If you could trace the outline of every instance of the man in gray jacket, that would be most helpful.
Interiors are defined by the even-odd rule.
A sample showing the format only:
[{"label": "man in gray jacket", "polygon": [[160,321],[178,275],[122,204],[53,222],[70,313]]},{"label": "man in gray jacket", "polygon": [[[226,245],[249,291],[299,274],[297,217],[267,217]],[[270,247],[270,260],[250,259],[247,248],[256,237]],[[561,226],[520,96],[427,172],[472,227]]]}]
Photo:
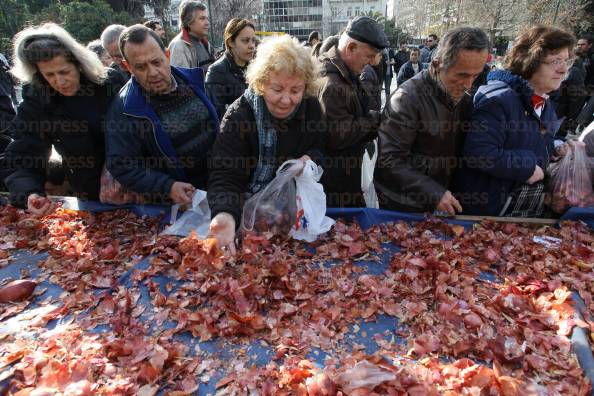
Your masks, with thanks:
[{"label": "man in gray jacket", "polygon": [[379,154],[374,176],[380,208],[384,209],[414,212],[431,212],[435,210],[452,214],[462,211],[462,207],[449,190],[449,185],[458,161],[458,155],[463,136],[462,132],[469,127],[467,120],[472,109],[472,99],[469,92],[475,79],[482,71],[490,49],[488,37],[482,30],[474,28],[458,28],[447,33],[439,44],[429,68],[404,83],[391,97],[385,108],[379,131]]},{"label": "man in gray jacket", "polygon": [[179,10],[179,18],[182,28],[179,34],[173,39],[169,45],[171,60],[171,65],[186,68],[202,67],[205,73],[208,68],[215,60],[214,53],[214,48],[208,40],[209,22],[206,6],[200,2],[195,0],[184,0],[181,4]]}]

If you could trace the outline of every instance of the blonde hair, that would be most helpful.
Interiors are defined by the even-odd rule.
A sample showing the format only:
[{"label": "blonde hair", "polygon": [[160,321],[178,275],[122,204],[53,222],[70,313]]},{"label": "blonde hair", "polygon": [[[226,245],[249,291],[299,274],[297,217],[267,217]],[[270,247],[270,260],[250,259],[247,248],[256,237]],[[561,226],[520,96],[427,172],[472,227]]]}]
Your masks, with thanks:
[{"label": "blonde hair", "polygon": [[303,77],[305,84],[305,96],[317,96],[319,73],[318,67],[311,57],[309,49],[301,45],[297,39],[288,35],[283,35],[264,40],[262,44],[258,46],[256,58],[247,66],[246,79],[250,88],[254,90],[257,94],[262,95],[271,73],[283,73],[291,76],[295,75],[299,75]]},{"label": "blonde hair", "polygon": [[70,62],[78,66],[83,74],[93,83],[102,84],[107,76],[107,70],[103,65],[96,53],[76,41],[66,30],[54,23],[48,23],[27,28],[16,34],[14,44],[14,56],[15,64],[10,72],[23,83],[40,83],[44,81],[37,68],[37,63],[50,60],[58,56],[63,56]]}]

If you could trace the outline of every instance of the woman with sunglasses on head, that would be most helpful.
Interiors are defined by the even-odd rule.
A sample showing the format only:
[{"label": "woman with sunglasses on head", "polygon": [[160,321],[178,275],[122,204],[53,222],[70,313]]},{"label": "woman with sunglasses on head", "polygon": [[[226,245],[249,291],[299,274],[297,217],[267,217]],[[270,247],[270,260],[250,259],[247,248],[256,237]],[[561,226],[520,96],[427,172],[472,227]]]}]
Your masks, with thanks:
[{"label": "woman with sunglasses on head", "polygon": [[256,38],[254,25],[246,19],[233,18],[227,24],[224,33],[224,37],[225,51],[223,56],[210,66],[205,79],[205,85],[210,98],[216,108],[219,118],[222,119],[227,107],[243,94],[247,86],[245,78],[245,72],[249,63],[254,57],[256,49]]},{"label": "woman with sunglasses on head", "polygon": [[474,108],[470,129],[465,141],[463,153],[463,167],[457,176],[457,196],[464,209],[464,214],[517,217],[538,217],[544,213],[544,173],[552,158],[563,153],[567,147],[560,141],[555,142],[555,136],[560,124],[548,95],[559,88],[572,62],[572,49],[575,43],[573,35],[557,28],[546,26],[534,26],[518,37],[504,60],[504,69],[492,72],[487,76],[488,84],[479,88],[474,98]]},{"label": "woman with sunglasses on head", "polygon": [[118,75],[103,65],[96,54],[79,43],[67,32],[57,24],[49,23],[40,26],[28,28],[16,34],[14,48],[15,65],[11,72],[24,84],[22,101],[17,110],[17,114],[10,128],[14,140],[7,149],[6,159],[11,174],[5,179],[12,203],[38,215],[50,213],[54,206],[45,195],[46,170],[52,145],[61,156],[67,180],[73,193],[82,199],[99,199],[100,179],[105,157],[104,144],[104,117],[112,100],[118,93],[123,83]]}]

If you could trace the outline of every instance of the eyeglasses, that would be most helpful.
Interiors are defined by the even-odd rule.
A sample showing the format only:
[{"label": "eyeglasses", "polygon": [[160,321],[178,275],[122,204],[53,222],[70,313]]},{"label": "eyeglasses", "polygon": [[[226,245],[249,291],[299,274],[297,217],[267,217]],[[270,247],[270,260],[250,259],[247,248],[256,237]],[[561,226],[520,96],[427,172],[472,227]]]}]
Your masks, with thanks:
[{"label": "eyeglasses", "polygon": [[568,67],[569,69],[574,63],[575,59],[571,58],[573,59],[562,60],[564,59],[557,59],[550,61],[543,61],[543,63],[551,66],[558,67],[562,65],[564,65]]}]

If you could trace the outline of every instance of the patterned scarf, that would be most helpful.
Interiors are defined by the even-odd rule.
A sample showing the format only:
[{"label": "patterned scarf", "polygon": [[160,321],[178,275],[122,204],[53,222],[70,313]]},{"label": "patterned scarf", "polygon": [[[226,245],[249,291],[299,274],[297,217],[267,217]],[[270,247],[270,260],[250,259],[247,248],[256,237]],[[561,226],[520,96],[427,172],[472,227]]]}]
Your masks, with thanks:
[{"label": "patterned scarf", "polygon": [[258,163],[248,186],[248,196],[255,194],[268,184],[274,178],[276,169],[276,155],[277,133],[270,121],[270,117],[263,97],[257,94],[251,89],[246,89],[243,95],[251,106],[255,118],[258,133],[259,151]]}]

